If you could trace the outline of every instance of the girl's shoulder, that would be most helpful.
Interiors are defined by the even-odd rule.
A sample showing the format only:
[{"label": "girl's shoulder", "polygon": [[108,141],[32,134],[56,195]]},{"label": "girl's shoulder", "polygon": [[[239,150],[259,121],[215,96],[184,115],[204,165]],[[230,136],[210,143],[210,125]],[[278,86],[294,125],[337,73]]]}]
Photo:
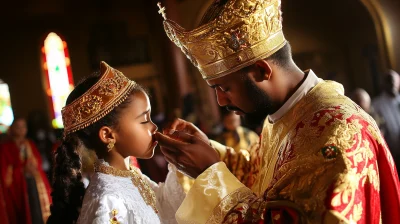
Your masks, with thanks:
[{"label": "girl's shoulder", "polygon": [[99,197],[103,197],[107,195],[123,196],[125,193],[134,190],[135,187],[133,186],[132,182],[129,178],[123,177],[118,177],[106,174],[100,173],[93,173],[91,177],[90,178],[90,182],[86,192],[98,195]]},{"label": "girl's shoulder", "polygon": [[111,176],[107,177],[106,175],[95,173],[90,177],[90,182],[86,190],[84,198],[78,223],[108,223],[108,220],[116,219],[120,223],[127,223],[125,222],[120,222],[122,217],[126,218],[128,215],[130,206],[129,200],[127,201],[123,196],[125,192],[122,192],[123,188],[120,180],[119,180]]},{"label": "girl's shoulder", "polygon": [[90,178],[90,182],[86,190],[83,202],[83,208],[96,207],[97,209],[105,206],[107,207],[111,205],[115,207],[120,207],[131,208],[138,196],[135,192],[136,190],[129,178],[115,177],[115,176],[99,173],[94,173]]},{"label": "girl's shoulder", "polygon": [[[120,177],[99,173],[95,173],[91,176],[89,185],[85,193],[80,219],[78,223],[85,223],[92,222],[88,220],[95,220],[99,222],[93,222],[94,223],[106,223],[115,216],[120,223],[131,223],[135,221],[137,223],[158,223],[159,221],[158,217],[151,207],[144,202],[137,188],[133,184],[131,178]],[[145,222],[142,220],[156,220],[149,222]]]}]

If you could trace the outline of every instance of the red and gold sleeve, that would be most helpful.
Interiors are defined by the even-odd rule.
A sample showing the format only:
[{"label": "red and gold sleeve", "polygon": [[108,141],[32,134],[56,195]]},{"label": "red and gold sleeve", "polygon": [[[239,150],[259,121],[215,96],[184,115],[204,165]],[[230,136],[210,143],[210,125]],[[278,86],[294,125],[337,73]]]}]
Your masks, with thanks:
[{"label": "red and gold sleeve", "polygon": [[258,155],[260,147],[259,143],[257,142],[251,145],[246,149],[242,149],[237,152],[232,148],[223,145],[217,142],[211,140],[211,144],[215,150],[219,153],[221,161],[225,163],[230,172],[240,181],[245,185],[250,188],[251,188],[254,183],[256,175],[258,174],[259,168],[259,164]]},{"label": "red and gold sleeve", "polygon": [[192,187],[177,212],[176,216],[178,223],[208,223],[210,218],[216,215],[213,213],[218,213],[218,217],[224,217],[229,210],[238,204],[235,199],[239,200],[253,195],[252,191],[243,185],[229,170],[223,162],[219,162],[210,167],[200,175],[196,179]]},{"label": "red and gold sleeve", "polygon": [[250,189],[246,187],[231,173],[222,161],[210,167],[196,179],[193,186],[188,193],[186,197],[176,214],[176,218],[179,224],[227,223],[264,223],[263,219],[267,218],[275,223],[283,223],[287,221],[291,223],[297,223],[300,219],[301,210],[294,203],[287,201],[280,201],[268,202],[262,197],[257,197]]}]

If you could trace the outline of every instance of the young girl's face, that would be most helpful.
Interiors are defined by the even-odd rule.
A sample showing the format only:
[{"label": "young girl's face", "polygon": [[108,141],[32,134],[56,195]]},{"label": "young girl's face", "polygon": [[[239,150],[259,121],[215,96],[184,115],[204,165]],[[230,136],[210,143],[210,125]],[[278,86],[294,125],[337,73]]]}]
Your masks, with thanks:
[{"label": "young girl's face", "polygon": [[139,158],[147,159],[152,157],[154,153],[154,150],[157,144],[153,137],[157,130],[157,126],[152,122],[150,117],[151,111],[151,107],[148,95],[141,91],[130,96],[131,98],[129,105],[120,112],[119,125],[116,131],[116,141],[115,146],[123,157],[132,156]]}]

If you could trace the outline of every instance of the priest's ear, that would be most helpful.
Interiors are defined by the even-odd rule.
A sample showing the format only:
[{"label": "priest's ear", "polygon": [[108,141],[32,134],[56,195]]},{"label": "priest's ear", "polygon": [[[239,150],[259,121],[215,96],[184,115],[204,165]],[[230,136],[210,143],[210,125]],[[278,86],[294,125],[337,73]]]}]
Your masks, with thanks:
[{"label": "priest's ear", "polygon": [[254,65],[255,70],[256,68],[256,72],[254,76],[255,81],[260,82],[267,80],[266,81],[270,80],[272,75],[272,70],[271,62],[266,60],[258,60]]}]

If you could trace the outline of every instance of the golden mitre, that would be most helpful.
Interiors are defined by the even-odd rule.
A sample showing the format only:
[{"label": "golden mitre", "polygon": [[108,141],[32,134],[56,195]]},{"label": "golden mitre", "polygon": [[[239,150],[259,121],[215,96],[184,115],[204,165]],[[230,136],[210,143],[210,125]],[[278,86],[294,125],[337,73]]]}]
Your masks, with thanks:
[{"label": "golden mitre", "polygon": [[239,70],[254,63],[258,60],[267,58],[285,45],[286,41],[282,29],[282,14],[280,8],[281,4],[281,0],[228,0],[222,5],[220,9],[216,5],[220,4],[221,0],[217,0],[207,11],[205,15],[210,14],[217,13],[217,16],[212,20],[191,31],[186,31],[176,23],[168,19],[165,14],[165,8],[158,4],[160,11],[164,18],[164,28],[168,37],[175,43],[199,70],[205,80],[218,78]]},{"label": "golden mitre", "polygon": [[71,103],[66,106],[61,110],[64,128],[64,137],[71,133],[78,131],[96,122],[105,116],[122,103],[130,94],[137,84],[125,76],[124,74],[108,65],[107,63],[101,61],[100,66],[101,77],[90,89]]}]

